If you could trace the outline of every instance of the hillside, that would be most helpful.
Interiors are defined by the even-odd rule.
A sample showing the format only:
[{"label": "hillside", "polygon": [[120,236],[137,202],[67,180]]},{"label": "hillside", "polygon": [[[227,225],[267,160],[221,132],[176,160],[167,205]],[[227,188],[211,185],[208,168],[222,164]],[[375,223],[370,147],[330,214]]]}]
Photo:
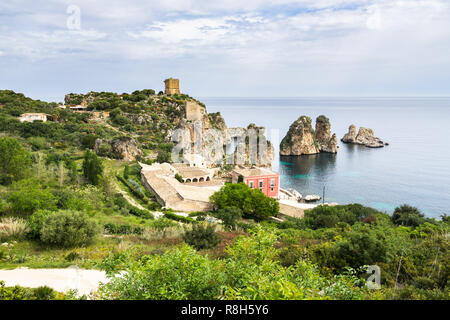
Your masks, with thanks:
[{"label": "hillside", "polygon": [[[186,95],[163,95],[148,89],[127,94],[106,93],[70,94],[66,96],[64,110],[60,105],[31,99],[21,94],[3,90],[0,98],[0,269],[33,268],[64,268],[75,265],[81,268],[103,270],[112,276],[112,281],[91,297],[99,299],[448,299],[450,270],[448,237],[450,220],[444,215],[441,220],[427,218],[416,208],[406,205],[398,206],[392,216],[358,204],[334,206],[320,206],[306,211],[303,219],[270,220],[278,211],[275,199],[267,197],[258,189],[251,189],[244,183],[227,184],[210,198],[215,207],[208,212],[175,212],[161,207],[141,182],[138,162],[121,159],[124,155],[117,146],[125,142],[137,159],[147,163],[167,161],[172,146],[167,137],[168,133],[179,125],[187,128],[192,124],[185,117],[185,101],[194,99]],[[0,280],[0,299],[41,299],[43,290],[51,300],[80,298],[74,293],[56,294],[50,289],[30,289],[7,287]],[[225,124],[220,114],[203,114],[202,121],[222,134]],[[367,285],[368,267],[381,271],[378,279],[382,289],[376,290]],[[18,117],[24,113],[45,113],[48,121],[21,122]],[[241,132],[259,127],[251,125],[234,131]],[[129,277],[118,276],[120,271],[128,271]],[[81,112],[74,111],[70,106],[80,106]],[[103,117],[101,112],[109,112],[109,117]]]}]

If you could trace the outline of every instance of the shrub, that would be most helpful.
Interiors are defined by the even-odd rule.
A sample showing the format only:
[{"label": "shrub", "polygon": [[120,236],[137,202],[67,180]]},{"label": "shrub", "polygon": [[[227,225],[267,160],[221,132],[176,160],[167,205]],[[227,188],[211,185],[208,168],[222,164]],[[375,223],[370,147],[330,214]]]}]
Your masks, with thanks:
[{"label": "shrub", "polygon": [[136,207],[130,205],[128,206],[129,210],[129,213],[138,217],[146,219],[154,219],[154,218],[153,214],[145,210],[140,209]]},{"label": "shrub", "polygon": [[198,250],[212,248],[216,247],[220,241],[220,237],[215,231],[215,226],[210,224],[205,225],[201,224],[193,225],[191,230],[186,230],[183,236],[184,241],[188,244],[193,246]]},{"label": "shrub", "polygon": [[180,216],[175,214],[171,212],[165,212],[164,215],[165,218],[181,222],[188,223],[194,223],[197,222],[193,219],[189,217]]},{"label": "shrub", "polygon": [[96,222],[91,220],[82,212],[65,210],[61,210],[48,217],[44,222],[41,231],[41,241],[47,244],[64,247],[70,247],[86,245],[92,242],[99,233],[99,228]]},{"label": "shrub", "polygon": [[219,297],[222,288],[225,282],[225,274],[219,270],[219,262],[208,258],[196,252],[193,248],[184,245],[178,248],[173,248],[162,254],[148,255],[133,263],[128,262],[127,275],[124,277],[119,274],[115,275],[108,283],[100,286],[99,292],[102,299],[140,300],[150,299],[148,300],[180,300],[191,299],[195,300],[212,299]]},{"label": "shrub", "polygon": [[176,172],[175,177],[178,181],[182,183],[183,181],[183,179],[181,175],[177,173]]},{"label": "shrub", "polygon": [[7,199],[13,212],[21,214],[30,214],[39,209],[47,209],[51,210],[56,209],[56,201],[53,195],[48,188],[44,188],[36,179],[26,179],[14,183],[9,191],[7,195]]},{"label": "shrub", "polygon": [[47,149],[47,143],[45,138],[41,137],[32,137],[28,138],[29,145],[31,145],[33,150],[36,151],[40,150]]},{"label": "shrub", "polygon": [[70,253],[66,255],[65,260],[71,262],[75,260],[80,258],[80,254],[79,254],[76,252],[70,252]]},{"label": "shrub", "polygon": [[39,239],[40,238],[41,230],[45,222],[49,216],[55,213],[54,211],[44,210],[39,210],[30,216],[28,222],[30,229],[30,236],[35,239]]},{"label": "shrub", "polygon": [[96,136],[91,134],[86,134],[88,135],[83,135],[81,139],[81,144],[84,148],[89,149],[93,149],[95,144],[95,140],[98,138]]},{"label": "shrub", "polygon": [[424,215],[415,207],[404,204],[403,206],[397,207],[392,215],[391,219],[394,224],[397,225],[416,227],[426,222]]},{"label": "shrub", "polygon": [[7,217],[0,220],[0,241],[13,240],[19,240],[25,237],[25,236],[29,230],[28,224],[24,220],[20,218],[11,217]]},{"label": "shrub", "polygon": [[221,209],[217,212],[216,217],[223,221],[223,223],[228,229],[233,230],[236,228],[236,224],[238,220],[242,217],[242,210],[238,208],[234,207],[226,207],[222,209]]},{"label": "shrub", "polygon": [[112,234],[122,234],[126,235],[131,234],[142,235],[144,231],[144,228],[140,227],[134,227],[130,225],[126,224],[121,225],[112,223],[108,223],[104,225],[105,230],[109,233]]},{"label": "shrub", "polygon": [[304,225],[312,229],[331,228],[336,226],[342,222],[351,225],[363,219],[369,222],[374,220],[372,218],[368,219],[371,215],[379,214],[377,210],[357,204],[352,204],[348,205],[341,205],[335,206],[321,205],[310,210],[306,210],[303,220]]},{"label": "shrub", "polygon": [[51,300],[55,299],[55,291],[51,288],[47,286],[42,286],[37,288],[36,288],[32,291],[34,291],[34,295],[36,300]]}]

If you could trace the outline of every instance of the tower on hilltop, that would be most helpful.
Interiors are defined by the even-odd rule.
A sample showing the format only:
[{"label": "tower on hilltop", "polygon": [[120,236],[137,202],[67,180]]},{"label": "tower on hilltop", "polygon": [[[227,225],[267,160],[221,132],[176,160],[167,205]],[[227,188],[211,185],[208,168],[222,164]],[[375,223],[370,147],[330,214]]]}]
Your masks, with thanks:
[{"label": "tower on hilltop", "polygon": [[165,94],[171,95],[174,94],[180,94],[179,83],[179,79],[177,79],[169,78],[164,81],[165,85]]}]

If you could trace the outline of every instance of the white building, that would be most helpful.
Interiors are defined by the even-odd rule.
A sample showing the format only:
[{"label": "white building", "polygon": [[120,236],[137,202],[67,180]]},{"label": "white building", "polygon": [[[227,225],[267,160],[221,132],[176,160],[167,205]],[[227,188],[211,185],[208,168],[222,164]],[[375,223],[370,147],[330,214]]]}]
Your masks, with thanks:
[{"label": "white building", "polygon": [[47,120],[47,115],[43,113],[25,113],[21,115],[20,116],[19,118],[20,122],[28,122],[41,121],[46,122]]}]

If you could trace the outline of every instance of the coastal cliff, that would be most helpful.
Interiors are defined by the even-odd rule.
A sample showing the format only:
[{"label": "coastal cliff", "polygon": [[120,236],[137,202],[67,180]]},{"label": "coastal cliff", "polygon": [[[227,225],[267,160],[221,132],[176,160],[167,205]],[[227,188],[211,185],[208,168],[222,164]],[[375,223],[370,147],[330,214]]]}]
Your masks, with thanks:
[{"label": "coastal cliff", "polygon": [[171,141],[177,145],[177,151],[182,151],[184,160],[188,160],[194,158],[201,159],[203,165],[207,167],[215,167],[227,164],[234,164],[249,167],[254,165],[262,167],[271,167],[274,157],[274,149],[271,143],[265,137],[265,128],[251,124],[247,127],[227,128],[226,124],[220,113],[212,113],[208,114],[205,109],[191,108],[188,106],[185,117],[181,119],[177,127],[168,135],[171,135]]},{"label": "coastal cliff", "polygon": [[340,140],[345,143],[346,143],[363,145],[367,147],[374,148],[379,148],[383,147],[388,144],[384,142],[379,138],[374,136],[374,131],[369,128],[361,127],[356,135],[356,128],[354,125],[350,125],[348,133],[344,135],[344,137]]},{"label": "coastal cliff", "polygon": [[302,155],[315,154],[323,152],[337,153],[337,138],[335,134],[331,135],[331,126],[328,118],[322,115],[316,118],[316,130],[313,129],[311,117],[306,116],[302,116],[291,124],[288,132],[281,142],[280,145],[280,155]]}]

